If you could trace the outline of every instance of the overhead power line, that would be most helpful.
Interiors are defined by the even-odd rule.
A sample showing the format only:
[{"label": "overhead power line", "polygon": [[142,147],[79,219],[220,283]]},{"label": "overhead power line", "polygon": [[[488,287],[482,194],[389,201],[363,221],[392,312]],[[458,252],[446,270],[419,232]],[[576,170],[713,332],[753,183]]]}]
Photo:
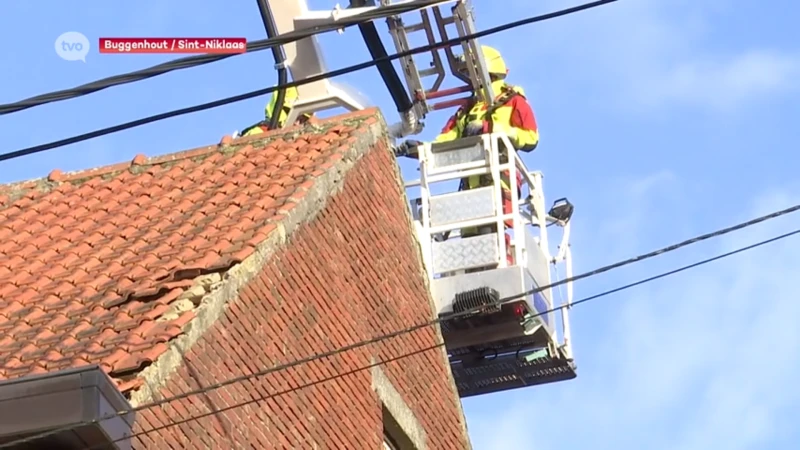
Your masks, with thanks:
[{"label": "overhead power line", "polygon": [[[83,96],[114,86],[140,81],[173,71],[195,67],[228,58],[239,54],[205,54],[181,58],[136,71],[105,78],[72,88],[40,95],[13,103],[0,105],[0,115],[9,114],[37,106]],[[361,14],[356,17],[350,17],[342,19],[333,24],[322,25],[281,34],[272,38],[248,42],[247,47],[247,53],[265,50],[316,35],[338,30],[375,20],[418,10],[443,2],[445,0],[417,0],[410,3],[397,4],[384,7],[379,11],[372,11]]]},{"label": "overhead power line", "polygon": [[[280,365],[224,380],[204,387],[168,397],[82,423],[79,425],[93,425],[113,418],[163,405],[173,401],[187,398],[251,379],[290,369],[308,363],[333,356],[387,340],[435,325],[442,321],[467,316],[483,310],[486,306],[469,309],[463,312],[450,314],[386,334]],[[587,272],[552,283],[532,290],[499,300],[498,303],[509,301],[565,284],[658,256],[693,244],[752,226],[800,210],[800,204],[746,221],[736,225],[698,236],[694,238]],[[723,254],[665,274],[650,278],[651,281],[754,248],[798,234],[800,229],[738,250]],[[75,425],[71,425],[41,433],[0,445],[1,448],[33,441],[63,431],[70,429]],[[572,303],[572,306],[590,301],[608,294],[598,294],[588,299],[582,299]],[[568,307],[564,305],[536,314],[536,316],[542,316]],[[616,292],[644,283],[646,281],[639,281],[627,287],[614,289],[608,293]]]},{"label": "overhead power line", "polygon": [[[660,249],[609,265],[578,275],[564,279],[550,286],[555,286],[576,281],[603,273],[615,269],[671,252],[696,243],[727,234],[782,216],[790,214],[800,210],[800,204],[765,215],[725,228],[698,236]],[[521,294],[504,298],[498,301],[502,303],[539,292],[543,289],[533,289]]]},{"label": "overhead power line", "polygon": [[[216,409],[200,414],[138,432],[133,434],[129,437],[122,438],[112,441],[114,443],[159,431],[186,423],[195,421],[210,416],[219,414],[255,403],[295,392],[310,387],[338,379],[379,366],[437,349],[445,344],[440,343],[392,358],[386,359],[345,372],[330,376],[292,388],[265,395],[261,394],[255,398]],[[800,228],[799,229],[728,252],[649,277],[575,301],[572,306],[590,302],[597,299],[673,275],[741,253],[800,234]],[[545,315],[563,308],[559,307],[534,315],[539,316]],[[85,450],[100,450],[103,445],[96,445]]]},{"label": "overhead power line", "polygon": [[[134,433],[127,437],[116,439],[110,443],[115,443],[130,439],[201,419],[210,416],[219,414],[255,403],[284,395],[339,379],[390,363],[438,349],[445,344],[438,342],[437,344],[429,346],[391,358],[385,359],[344,372],[333,375],[317,380],[299,385],[293,388],[286,389],[267,395],[260,394],[255,398],[216,409],[200,414]],[[108,443],[103,443],[88,447],[84,450],[100,450],[107,447]]]},{"label": "overhead power line", "polygon": [[391,61],[404,57],[454,45],[463,41],[479,38],[509,30],[515,28],[571,14],[612,3],[619,0],[600,0],[542,15],[531,17],[502,25],[462,37],[450,39],[440,43],[423,46],[332,71],[284,84],[261,89],[218,100],[155,115],[52,142],[10,152],[0,155],[0,162],[80,142],[170,118],[214,108],[268,94],[280,89],[293,87],[343,75],[374,66],[383,61]]}]

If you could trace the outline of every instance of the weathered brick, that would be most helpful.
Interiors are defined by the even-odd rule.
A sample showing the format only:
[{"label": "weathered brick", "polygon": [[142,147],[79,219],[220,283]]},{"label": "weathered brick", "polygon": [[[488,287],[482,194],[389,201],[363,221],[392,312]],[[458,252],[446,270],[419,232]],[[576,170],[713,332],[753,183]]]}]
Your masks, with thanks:
[{"label": "weathered brick", "polygon": [[[342,192],[329,199],[326,207],[315,219],[294,231],[288,244],[277,251],[249,284],[239,292],[239,298],[187,353],[183,364],[158,394],[166,396],[350,344],[430,320],[431,308],[400,188],[396,180],[394,158],[386,151],[372,150],[348,172]],[[362,348],[174,402],[173,406],[142,411],[135,431],[142,432],[169,422],[242,403],[247,405],[136,438],[134,448],[232,448],[279,448],[368,449],[379,448],[382,431],[379,399],[372,389],[369,369],[319,384],[315,383],[371,364],[370,358],[391,358],[436,344],[437,335],[431,327]],[[450,371],[439,349],[383,365],[383,370],[426,431],[428,449],[467,449],[459,403],[451,384]]]}]

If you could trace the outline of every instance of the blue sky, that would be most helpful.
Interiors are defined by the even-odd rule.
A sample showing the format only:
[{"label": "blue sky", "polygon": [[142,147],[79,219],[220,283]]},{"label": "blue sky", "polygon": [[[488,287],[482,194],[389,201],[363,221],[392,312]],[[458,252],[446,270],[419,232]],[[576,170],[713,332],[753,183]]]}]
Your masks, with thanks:
[{"label": "blue sky", "polygon": [[[509,81],[524,86],[540,123],[541,145],[525,161],[545,173],[546,193],[552,199],[567,195],[576,206],[572,241],[577,273],[799,202],[800,188],[796,174],[800,161],[795,147],[800,138],[800,52],[792,22],[800,7],[789,0],[772,0],[769,5],[753,0],[623,0],[598,9],[511,31],[483,40],[504,52],[511,71]],[[790,281],[800,268],[800,240],[788,241],[573,309],[573,335],[580,378],[573,381],[464,400],[473,445],[477,450],[590,448],[595,449],[796,449],[800,436],[794,417],[800,417],[800,329],[795,324],[800,308]],[[96,1],[91,9],[65,6],[43,9],[30,2],[8,2],[0,19],[0,36],[6,42],[0,101],[4,103],[170,60],[169,55],[89,55],[86,63],[60,61],[52,44],[63,31],[81,31],[94,43],[100,36],[264,36],[254,1],[227,2],[139,0],[135,6]],[[270,52],[259,52],[11,115],[0,117],[2,153],[173,109],[254,90],[276,82]],[[206,145],[260,118],[266,97],[149,125],[37,155],[0,163],[0,183],[44,176],[55,167],[67,171],[129,160],[139,152],[150,156]],[[798,227],[800,218],[790,217],[575,284],[578,298]],[[479,28],[576,4],[558,0],[492,2],[476,0]],[[327,35],[321,40],[331,69],[360,62],[369,57],[356,31]],[[358,87],[393,120],[393,106],[374,69],[340,78]],[[424,138],[433,137],[446,115],[430,116]],[[311,7],[333,7],[331,0],[315,0]],[[403,162],[404,173],[415,176],[411,163]]]}]

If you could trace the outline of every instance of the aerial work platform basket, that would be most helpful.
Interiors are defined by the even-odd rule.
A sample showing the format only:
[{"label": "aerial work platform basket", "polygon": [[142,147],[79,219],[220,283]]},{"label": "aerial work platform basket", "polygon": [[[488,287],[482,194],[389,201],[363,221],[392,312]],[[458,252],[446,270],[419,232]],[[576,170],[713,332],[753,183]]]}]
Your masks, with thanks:
[{"label": "aerial work platform basket", "polygon": [[[411,205],[450,363],[460,395],[465,397],[574,378],[577,370],[573,362],[568,313],[572,297],[572,282],[550,289],[559,265],[567,279],[572,276],[569,235],[572,206],[564,198],[546,212],[541,173],[529,171],[505,134],[495,133],[438,144],[424,144],[417,148],[421,179],[406,185],[420,188],[420,195]],[[413,48],[412,37],[419,38],[431,48],[422,54],[398,57],[406,83],[402,83],[390,61],[377,62],[378,72],[395,101],[401,120],[390,127],[391,137],[398,138],[421,133],[427,113],[465,105],[476,99],[491,107],[496,98],[481,47],[474,35],[476,31],[470,0],[444,0],[432,3],[415,0],[350,0],[350,7],[321,11],[308,10],[307,0],[268,0],[274,12],[277,31],[281,34],[339,23],[346,19],[363,19],[358,27],[375,61],[388,57],[376,29],[369,21],[384,15],[396,50],[403,53]],[[286,127],[299,115],[337,107],[362,110],[367,103],[352,89],[326,78],[298,85],[298,99],[293,103]],[[294,79],[307,79],[327,72],[322,52],[315,35],[283,45],[287,58],[285,63]],[[438,189],[444,183],[477,175],[491,175],[491,185],[462,191]],[[561,240],[556,256],[551,255],[547,230],[561,227]],[[504,197],[500,173],[509,173],[510,196]],[[420,21],[406,22],[398,11],[417,11]],[[456,79],[455,87],[442,87],[448,73]],[[460,233],[467,228],[479,228],[479,233]]]},{"label": "aerial work platform basket", "polygon": [[[566,199],[558,202],[546,213],[541,173],[528,171],[506,135],[494,133],[441,144],[424,144],[419,147],[420,179],[406,184],[408,188],[419,187],[420,196],[410,202],[436,307],[452,370],[460,396],[466,397],[522,387],[571,379],[577,375],[572,357],[568,311],[572,295],[571,282],[552,289],[551,266],[563,265],[565,277],[571,277],[571,256],[568,239],[572,206]],[[466,190],[433,192],[444,182],[488,173],[492,178],[492,185]],[[562,239],[557,256],[550,256],[547,227],[551,225],[562,227]],[[510,211],[505,207],[500,179],[505,171],[510,185]],[[478,234],[462,237],[460,231],[468,228],[484,230]],[[560,303],[555,303],[553,291],[566,293]],[[561,325],[561,340],[557,336],[558,321]],[[517,185],[517,172],[521,175],[522,185]]]}]

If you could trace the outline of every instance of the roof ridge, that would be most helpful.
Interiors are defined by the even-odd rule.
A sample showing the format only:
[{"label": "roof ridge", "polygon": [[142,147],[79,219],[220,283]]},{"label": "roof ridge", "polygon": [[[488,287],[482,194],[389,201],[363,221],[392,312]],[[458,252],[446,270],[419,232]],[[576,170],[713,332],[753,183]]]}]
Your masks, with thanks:
[{"label": "roof ridge", "polygon": [[[208,321],[192,319],[193,314],[202,315],[203,302],[196,303],[196,275],[224,272],[226,277],[244,275],[250,262],[267,257],[266,242],[276,231],[276,237],[288,236],[322,210],[329,198],[343,189],[347,173],[369,150],[387,151],[386,127],[379,110],[375,108],[330,119],[313,126],[262,134],[218,146],[208,146],[152,158],[137,157],[135,163],[113,165],[69,175],[70,179],[94,177],[83,183],[54,182],[46,178],[10,185],[18,192],[0,192],[0,257],[0,298],[0,326],[6,337],[0,340],[0,379],[96,362],[125,389],[131,389],[130,377],[155,361],[171,348],[173,340],[187,333],[196,337]],[[183,348],[175,341],[173,352]]]},{"label": "roof ridge", "polygon": [[104,176],[112,176],[128,170],[142,170],[150,167],[207,156],[217,152],[223,153],[227,156],[244,148],[250,144],[257,148],[266,147],[271,141],[293,135],[326,133],[332,127],[336,127],[344,119],[354,119],[363,118],[375,114],[376,108],[370,108],[365,110],[347,114],[338,115],[307,124],[269,131],[261,134],[229,140],[223,139],[220,143],[174,152],[149,157],[142,153],[136,154],[131,160],[107,165],[65,172],[55,168],[46,176],[9,183],[0,183],[0,210],[15,200],[24,196],[31,189],[38,188],[46,191],[54,188],[63,183],[80,183]]}]

